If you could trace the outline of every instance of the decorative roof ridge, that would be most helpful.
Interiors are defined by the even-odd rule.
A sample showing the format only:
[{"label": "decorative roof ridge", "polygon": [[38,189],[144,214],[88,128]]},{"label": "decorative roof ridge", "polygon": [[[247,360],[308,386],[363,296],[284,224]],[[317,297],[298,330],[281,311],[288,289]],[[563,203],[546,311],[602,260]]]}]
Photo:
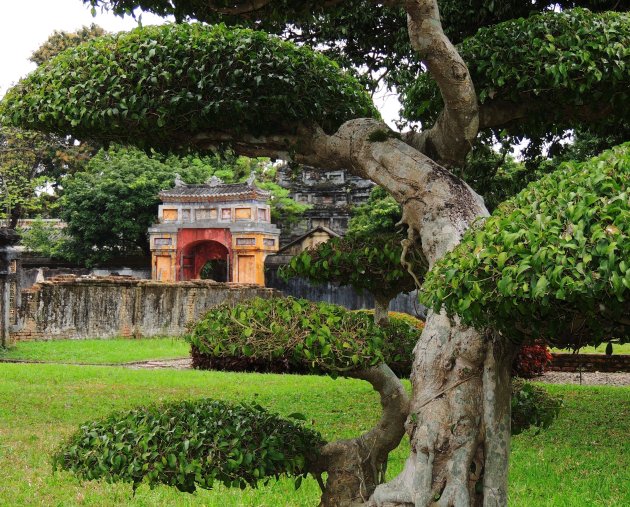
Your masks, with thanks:
[{"label": "decorative roof ridge", "polygon": [[180,178],[179,184],[172,188],[161,190],[158,195],[163,197],[191,196],[195,194],[200,196],[205,195],[211,195],[216,196],[225,195],[252,194],[265,198],[270,196],[272,192],[262,189],[253,183],[251,176],[246,182],[234,183],[223,183],[218,177],[207,183],[199,184],[190,184],[182,183]]}]

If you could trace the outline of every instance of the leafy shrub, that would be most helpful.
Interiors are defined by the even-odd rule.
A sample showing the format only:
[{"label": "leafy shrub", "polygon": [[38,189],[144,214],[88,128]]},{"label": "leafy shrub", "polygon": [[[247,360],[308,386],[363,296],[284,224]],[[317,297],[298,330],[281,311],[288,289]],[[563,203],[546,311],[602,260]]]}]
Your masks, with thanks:
[{"label": "leafy shrub", "polygon": [[543,344],[535,344],[531,345],[523,345],[520,349],[512,364],[512,375],[523,378],[530,378],[545,373],[546,369],[552,362],[552,356],[548,347]]},{"label": "leafy shrub", "polygon": [[379,117],[378,113],[357,79],[340,69],[336,63],[306,47],[299,47],[259,31],[198,24],[169,24],[139,28],[126,33],[99,38],[65,51],[40,67],[10,90],[3,101],[3,120],[41,130],[75,134],[79,138],[91,137],[165,149],[173,148],[197,134],[208,130],[238,132],[256,135],[286,131],[286,126],[296,122],[303,123],[316,122],[329,131],[335,131],[345,120],[358,117]]},{"label": "leafy shrub", "polygon": [[191,344],[194,368],[227,370],[305,373],[325,373],[335,376],[349,370],[366,368],[385,362],[399,375],[408,375],[412,350],[420,335],[419,330],[396,318],[385,328],[378,327],[367,312],[353,312],[336,305],[290,298],[256,299],[231,307],[224,305],[212,309],[192,329],[187,338]]},{"label": "leafy shrub", "polygon": [[498,207],[484,223],[467,231],[460,245],[437,262],[427,277],[422,288],[422,302],[438,311],[444,306],[449,314],[459,313],[464,323],[480,328],[491,327],[500,330],[505,336],[519,340],[535,337],[563,347],[579,344],[597,344],[611,336],[626,340],[630,335],[626,317],[630,312],[630,205],[628,197],[630,178],[630,143],[626,143],[584,163],[565,163],[559,170],[544,177]]},{"label": "leafy shrub", "polygon": [[512,410],[511,417],[511,431],[512,435],[516,435],[526,430],[531,427],[537,428],[537,432],[548,428],[553,422],[558,415],[562,405],[562,398],[551,396],[543,388],[524,381],[515,377],[512,381],[512,387],[511,406]]},{"label": "leafy shrub", "polygon": [[53,467],[73,472],[83,479],[102,479],[108,482],[131,482],[135,488],[145,480],[151,487],[160,484],[174,486],[184,492],[193,492],[197,487],[209,489],[217,482],[230,486],[255,486],[259,480],[284,475],[299,478],[306,475],[309,463],[324,443],[320,435],[312,430],[278,416],[255,404],[232,405],[211,399],[202,399],[138,408],[127,412],[115,413],[104,419],[86,424],[73,434],[53,458]]}]

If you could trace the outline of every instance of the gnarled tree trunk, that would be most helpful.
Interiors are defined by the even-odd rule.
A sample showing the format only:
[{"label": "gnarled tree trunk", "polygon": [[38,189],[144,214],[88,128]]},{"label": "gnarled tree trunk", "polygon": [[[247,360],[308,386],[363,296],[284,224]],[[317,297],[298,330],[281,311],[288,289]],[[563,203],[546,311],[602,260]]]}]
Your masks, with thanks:
[{"label": "gnarled tree trunk", "polygon": [[[411,453],[401,474],[390,483],[377,487],[371,501],[372,505],[440,505],[444,506],[505,505],[507,497],[507,463],[509,451],[510,409],[509,371],[512,355],[510,346],[498,346],[501,342],[460,324],[456,318],[430,312],[421,338],[415,349],[411,379],[413,387],[410,415],[405,423],[411,446]],[[327,139],[320,153],[334,153],[358,174],[385,186],[403,206],[403,220],[408,226],[408,243],[419,242],[430,267],[442,256],[456,246],[474,220],[488,215],[482,199],[465,183],[415,149],[395,138],[380,142],[371,142],[375,137],[374,132],[383,128],[381,123],[371,120],[357,120],[346,123],[333,137]]]},{"label": "gnarled tree trunk", "polygon": [[373,493],[376,487],[384,481],[389,453],[398,446],[405,433],[404,424],[407,418],[409,407],[409,398],[401,382],[385,363],[369,369],[350,372],[346,376],[367,380],[379,394],[383,413],[377,425],[371,430],[356,438],[329,443],[322,449],[319,461],[311,471],[316,473],[327,472],[328,477],[325,485],[321,484],[323,492],[320,507],[353,507],[363,505]]},{"label": "gnarled tree trunk", "polygon": [[[512,352],[509,346],[498,346],[502,342],[464,326],[443,314],[430,313],[420,340],[416,347],[411,379],[413,388],[410,415],[406,423],[412,451],[401,474],[391,482],[376,487],[369,504],[383,506],[434,505],[453,506],[486,505],[506,505],[510,407],[509,376]],[[403,207],[403,222],[409,226],[405,248],[418,242],[430,268],[435,262],[459,243],[464,233],[474,221],[488,214],[481,198],[464,182],[420,151],[391,134],[386,125],[372,118],[347,121],[334,135],[328,135],[315,127],[303,127],[293,139],[283,138],[249,139],[240,151],[245,154],[265,155],[287,153],[289,145],[300,147],[293,157],[298,162],[329,168],[348,168],[356,175],[373,180],[388,190]],[[357,483],[343,479],[328,491],[330,501],[324,505],[353,505],[357,495],[343,491],[357,491]],[[343,461],[340,470],[358,461]],[[213,142],[211,137],[199,138],[203,142]],[[430,141],[434,148],[440,144]]]}]

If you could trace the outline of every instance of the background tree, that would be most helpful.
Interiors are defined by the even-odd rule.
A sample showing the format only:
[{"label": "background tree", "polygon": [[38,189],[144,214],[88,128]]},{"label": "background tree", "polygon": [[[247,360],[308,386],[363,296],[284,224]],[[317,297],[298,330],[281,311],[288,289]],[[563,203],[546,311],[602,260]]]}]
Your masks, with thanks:
[{"label": "background tree", "polygon": [[403,249],[401,243],[405,238],[401,227],[395,227],[402,215],[400,205],[380,187],[374,187],[366,203],[355,208],[349,224],[347,235],[341,238],[333,238],[301,253],[291,259],[290,263],[282,271],[282,276],[286,278],[293,276],[304,277],[315,283],[335,283],[341,285],[349,285],[360,291],[365,289],[373,295],[375,302],[374,322],[383,325],[388,321],[388,309],[390,301],[401,292],[409,292],[417,288],[426,270],[421,254],[414,250],[405,254],[405,265],[401,264]]},{"label": "background tree", "polygon": [[[348,39],[362,41],[365,69],[398,69],[401,84],[422,80],[426,68],[437,84],[443,105],[440,115],[424,119],[422,131],[400,136],[381,122],[361,84],[323,56],[254,31],[192,24],[139,29],[128,35],[106,38],[64,52],[47,68],[32,75],[9,92],[0,112],[4,121],[147,146],[204,149],[230,144],[240,154],[289,158],[315,167],[346,168],[383,186],[403,207],[402,221],[408,226],[407,246],[417,244],[430,268],[459,243],[468,227],[488,214],[481,198],[447,168],[462,168],[479,131],[520,125],[518,132],[531,139],[576,126],[626,121],[629,15],[611,12],[598,14],[582,10],[552,12],[492,25],[465,39],[471,71],[444,32],[436,0],[319,2],[272,0],[224,2],[125,0],[106,2],[91,0],[94,5],[107,4],[124,13],[138,5],[159,13],[230,23],[242,22],[273,28],[291,38],[295,25],[309,22],[317,25],[329,15],[346,16],[348,29],[327,42],[341,52]],[[509,372],[514,346],[497,332],[480,331],[443,312],[431,312],[415,352],[412,375],[413,392],[406,427],[412,447],[401,476],[370,491],[346,491],[347,505],[367,499],[379,505],[506,505],[509,446]],[[371,17],[384,24],[404,10],[407,30],[355,30],[357,21]],[[390,60],[367,58],[374,50],[375,33],[383,35]],[[546,48],[547,35],[561,42],[562,60]],[[357,449],[356,466],[369,458],[369,449]],[[516,0],[500,12],[509,17],[519,11]],[[405,58],[396,42],[404,38],[412,58]],[[481,22],[474,18],[465,20],[472,32]],[[458,11],[459,2],[441,2],[446,13],[450,5]],[[568,72],[575,68],[583,72],[577,77]],[[498,48],[514,47],[514,54]]]},{"label": "background tree", "polygon": [[[63,134],[44,133],[5,126],[0,126],[0,133],[0,205],[0,217],[8,219],[8,227],[15,228],[19,219],[39,215],[50,216],[55,214],[55,203],[58,193],[61,178],[80,169],[98,149],[98,145],[83,143]],[[64,50],[105,34],[105,30],[95,24],[88,27],[84,26],[75,32],[56,31],[31,55],[30,60],[38,65],[43,64]]]},{"label": "background tree", "polygon": [[84,26],[73,32],[60,31],[55,30],[41,46],[32,53],[29,59],[31,61],[39,66],[46,62],[64,50],[82,43],[104,35],[107,33],[103,28],[95,24],[88,26]]},{"label": "background tree", "polygon": [[55,197],[49,192],[57,187],[62,174],[74,171],[83,164],[92,153],[92,148],[85,145],[75,145],[73,140],[59,135],[19,129],[5,126],[0,126],[0,217],[8,220],[8,227],[15,228],[19,219],[38,214],[49,215],[55,212]]}]

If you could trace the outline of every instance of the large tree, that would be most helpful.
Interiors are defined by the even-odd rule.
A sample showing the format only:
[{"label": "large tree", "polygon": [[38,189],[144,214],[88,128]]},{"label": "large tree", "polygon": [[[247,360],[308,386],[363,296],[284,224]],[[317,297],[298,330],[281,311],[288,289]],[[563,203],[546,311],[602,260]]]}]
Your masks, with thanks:
[{"label": "large tree", "polygon": [[[330,1],[300,0],[171,0],[89,0],[125,13],[137,6],[162,14],[175,14],[177,18],[248,25],[257,30],[189,24],[140,29],[69,50],[41,68],[10,92],[0,111],[4,120],[37,128],[155,147],[205,150],[228,144],[241,154],[286,158],[313,166],[348,169],[383,186],[403,207],[402,219],[408,229],[407,245],[418,244],[430,269],[454,248],[474,222],[488,215],[482,199],[464,181],[448,170],[460,169],[480,132],[512,129],[517,135],[534,139],[577,126],[622,123],[628,110],[628,14],[608,11],[621,3],[596,0],[553,2],[442,1],[443,19],[436,0],[334,0]],[[346,506],[367,501],[379,505],[506,505],[509,446],[509,372],[514,346],[505,336],[486,327],[474,328],[441,310],[430,313],[422,336],[416,347],[411,378],[413,389],[406,426],[412,449],[400,476],[368,492],[360,487],[345,494]],[[401,88],[405,101],[415,101],[423,129],[400,135],[381,122],[361,83],[320,54],[263,34],[262,29],[327,50],[347,66],[361,65]],[[370,448],[352,447],[361,466],[370,460]],[[599,14],[581,9],[557,11],[578,4],[605,11]],[[383,426],[385,439],[401,430]],[[370,73],[362,82],[374,82]],[[457,48],[448,37],[462,43]],[[435,87],[425,81],[430,74]]]},{"label": "large tree", "polygon": [[[78,142],[64,133],[59,134],[45,133],[6,126],[1,126],[0,131],[0,218],[7,218],[9,228],[15,228],[21,218],[38,215],[50,216],[55,214],[57,192],[62,177],[81,169],[90,157],[98,150],[98,146]],[[89,27],[84,26],[75,32],[55,31],[39,48],[32,53],[30,60],[37,65],[41,65],[66,49],[107,33],[100,27],[93,24]]]}]

